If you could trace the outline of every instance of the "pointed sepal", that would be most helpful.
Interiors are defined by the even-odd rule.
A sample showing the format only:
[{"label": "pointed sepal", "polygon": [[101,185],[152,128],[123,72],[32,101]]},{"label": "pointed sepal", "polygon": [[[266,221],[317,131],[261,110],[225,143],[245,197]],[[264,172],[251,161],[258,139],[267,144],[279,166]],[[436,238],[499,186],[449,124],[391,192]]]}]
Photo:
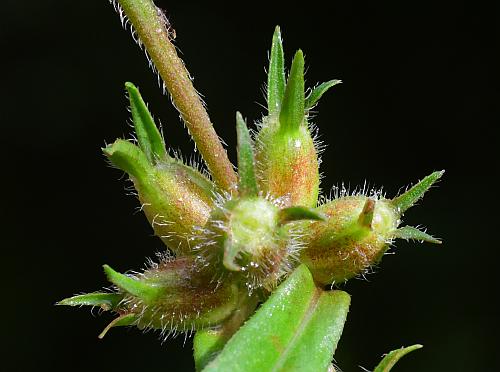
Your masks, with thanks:
[{"label": "pointed sepal", "polygon": [[273,36],[269,63],[267,95],[268,107],[269,115],[276,115],[280,112],[280,108],[283,100],[285,89],[285,78],[284,59],[284,55],[280,29],[280,27],[276,26]]},{"label": "pointed sepal", "polygon": [[343,82],[340,80],[335,79],[323,83],[312,89],[312,90],[308,96],[305,100],[305,110],[309,110],[315,106],[323,95],[325,93],[332,87]]},{"label": "pointed sepal", "polygon": [[102,149],[103,152],[108,158],[113,165],[129,174],[131,176],[137,179],[145,179],[151,170],[151,166],[147,158],[140,148],[129,141],[118,139],[112,144]]},{"label": "pointed sepal", "polygon": [[405,226],[398,229],[394,232],[394,238],[404,239],[408,241],[409,240],[423,241],[435,244],[441,244],[442,241],[430,235],[423,231],[411,226]]},{"label": "pointed sepal", "polygon": [[120,273],[111,268],[109,265],[102,265],[108,280],[122,290],[128,293],[133,296],[138,297],[146,303],[151,303],[155,301],[160,295],[164,291],[161,287],[157,285],[153,285],[145,282]]},{"label": "pointed sepal", "polygon": [[424,346],[417,344],[404,348],[394,350],[387,354],[377,366],[374,370],[374,372],[389,372],[392,368],[402,357],[411,352],[418,349],[422,348]]},{"label": "pointed sepal", "polygon": [[292,64],[285,91],[279,118],[280,124],[280,130],[283,132],[290,132],[297,131],[304,121],[305,94],[304,89],[304,58],[302,50],[298,50],[295,55]]},{"label": "pointed sepal", "polygon": [[360,226],[371,230],[374,213],[376,202],[376,201],[370,198],[368,198],[365,203],[363,207],[363,209],[358,218],[358,223]]},{"label": "pointed sepal", "polygon": [[278,216],[278,224],[281,225],[291,222],[301,220],[309,220],[324,221],[327,219],[324,214],[314,209],[300,206],[295,206],[291,207],[285,208],[279,211]]},{"label": "pointed sepal", "polygon": [[126,326],[133,325],[137,320],[137,315],[130,313],[128,314],[124,314],[116,318],[106,326],[104,330],[99,334],[98,338],[101,339],[106,335],[111,328],[122,326]]},{"label": "pointed sepal", "polygon": [[430,188],[433,184],[441,178],[444,173],[444,170],[434,172],[420,181],[415,185],[401,195],[393,199],[392,203],[396,208],[401,215],[423,197],[423,196]]},{"label": "pointed sepal", "polygon": [[167,157],[167,154],[164,141],[154,121],[154,120],[137,88],[132,83],[128,82],[124,84],[128,92],[133,122],[139,145],[142,150],[151,164],[155,164],[157,159],[163,159]]},{"label": "pointed sepal", "polygon": [[73,306],[98,306],[107,311],[113,309],[115,309],[123,298],[123,295],[118,293],[109,293],[95,292],[93,293],[83,294],[64,299],[58,302],[56,305]]},{"label": "pointed sepal", "polygon": [[241,113],[237,112],[236,117],[237,141],[237,149],[239,182],[238,189],[241,196],[258,196],[258,191],[255,173],[255,163],[251,137],[249,131]]}]

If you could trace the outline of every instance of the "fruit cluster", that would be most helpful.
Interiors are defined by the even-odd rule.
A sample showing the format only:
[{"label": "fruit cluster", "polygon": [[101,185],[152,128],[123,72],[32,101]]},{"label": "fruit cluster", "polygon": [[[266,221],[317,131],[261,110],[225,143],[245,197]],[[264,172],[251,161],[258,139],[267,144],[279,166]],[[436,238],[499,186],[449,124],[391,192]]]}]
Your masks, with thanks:
[{"label": "fruit cluster", "polygon": [[122,274],[105,265],[104,270],[113,287],[110,292],[98,292],[76,296],[60,301],[62,305],[91,305],[115,312],[118,316],[101,335],[113,326],[134,325],[142,329],[148,328],[159,329],[165,336],[173,332],[205,329],[219,325],[231,318],[243,303],[255,304],[265,299],[288,274],[301,263],[306,264],[318,285],[325,286],[340,283],[363,274],[378,262],[396,238],[421,240],[436,243],[440,242],[424,232],[409,226],[399,227],[403,215],[441,176],[443,172],[434,172],[402,194],[389,200],[376,191],[352,194],[343,192],[332,199],[319,203],[319,154],[309,113],[326,91],[341,81],[332,80],[313,88],[307,96],[304,84],[304,58],[300,49],[295,55],[287,77],[280,30],[276,28],[272,43],[267,85],[268,115],[257,125],[258,131],[252,135],[240,113],[236,114],[238,181],[227,188],[213,181],[209,173],[184,164],[180,159],[170,156],[163,138],[137,88],[131,83],[126,84],[135,132],[136,141],[119,139],[102,150],[112,165],[127,173],[137,192],[141,207],[156,233],[169,251],[141,273]]}]

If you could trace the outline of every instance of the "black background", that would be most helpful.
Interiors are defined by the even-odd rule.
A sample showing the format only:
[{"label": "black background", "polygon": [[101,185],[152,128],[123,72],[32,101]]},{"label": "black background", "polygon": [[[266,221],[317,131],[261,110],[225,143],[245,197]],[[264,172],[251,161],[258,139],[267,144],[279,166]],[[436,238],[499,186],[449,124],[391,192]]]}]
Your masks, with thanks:
[{"label": "black background", "polygon": [[[498,84],[493,75],[498,71],[498,25],[495,10],[461,2],[369,2],[330,1],[323,5],[312,1],[293,6],[288,2],[199,3],[184,1],[156,1],[166,12],[177,33],[177,44],[199,90],[203,95],[218,133],[229,145],[229,155],[234,161],[234,112],[240,109],[251,123],[265,114],[263,88],[270,41],[275,24],[281,25],[288,65],[295,50],[302,47],[306,57],[308,86],[336,77],[344,81],[323,97],[314,120],[328,146],[323,156],[324,190],[342,182],[359,185],[366,179],[376,186],[383,185],[389,197],[434,170],[446,169],[445,178],[404,219],[409,224],[422,224],[445,241],[442,246],[400,242],[369,281],[351,281],[344,287],[352,296],[352,307],[335,358],[344,372],[372,369],[384,352],[419,342],[426,347],[400,361],[397,371],[494,371],[498,343],[495,266],[499,258],[497,238],[498,198],[497,165]],[[110,319],[108,314],[92,316],[89,310],[57,307],[53,303],[75,293],[95,290],[107,285],[100,265],[107,262],[120,271],[142,267],[146,257],[163,248],[160,241],[153,237],[145,217],[134,212],[139,203],[125,193],[121,173],[108,167],[100,151],[105,142],[130,135],[123,82],[131,81],[138,85],[156,117],[162,121],[168,144],[189,155],[194,148],[167,97],[163,96],[142,54],[107,1],[6,1],[2,2],[1,40],[2,206],[2,337],[5,342],[1,364],[9,370],[192,370],[192,342],[181,337],[160,344],[157,333],[142,335],[137,329],[115,329],[102,341],[96,336]]]}]

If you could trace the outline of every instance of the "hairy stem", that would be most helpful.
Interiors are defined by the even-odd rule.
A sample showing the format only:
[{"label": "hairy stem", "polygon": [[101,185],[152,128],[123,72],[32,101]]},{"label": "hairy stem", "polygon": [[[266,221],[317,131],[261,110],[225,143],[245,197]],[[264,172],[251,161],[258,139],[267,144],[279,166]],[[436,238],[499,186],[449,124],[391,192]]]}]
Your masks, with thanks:
[{"label": "hairy stem", "polygon": [[162,14],[151,0],[117,0],[146,49],[169,92],[175,106],[180,113],[188,129],[211,173],[216,185],[228,191],[237,181],[233,167],[215,131],[203,104],[190,79],[188,72],[185,67],[169,37],[169,31]]}]

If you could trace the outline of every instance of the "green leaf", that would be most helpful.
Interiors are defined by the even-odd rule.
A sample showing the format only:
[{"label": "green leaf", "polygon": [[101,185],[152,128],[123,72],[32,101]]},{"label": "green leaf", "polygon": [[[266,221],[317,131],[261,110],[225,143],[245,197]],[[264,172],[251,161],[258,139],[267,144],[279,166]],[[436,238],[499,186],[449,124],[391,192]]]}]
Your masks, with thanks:
[{"label": "green leaf", "polygon": [[64,299],[57,303],[57,305],[74,306],[100,306],[104,310],[110,310],[116,308],[123,297],[123,295],[118,293],[109,293],[95,292],[93,293],[83,294]]},{"label": "green leaf", "polygon": [[394,236],[396,238],[408,240],[426,241],[427,242],[437,244],[443,243],[438,239],[414,227],[410,226],[405,226],[400,228],[395,231]]},{"label": "green leaf", "polygon": [[115,327],[122,326],[128,326],[133,324],[137,320],[137,316],[134,314],[124,314],[116,318],[111,322],[106,327],[99,335],[98,338],[101,339],[105,336],[110,329]]},{"label": "green leaf", "polygon": [[267,371],[326,371],[329,366],[346,319],[350,301],[349,295],[342,291],[324,291],[316,286],[309,271],[305,265],[300,265],[276,290],[271,296],[228,342],[218,357],[205,368],[204,372],[223,371],[234,372]]},{"label": "green leaf", "polygon": [[238,189],[241,196],[257,196],[258,192],[257,183],[255,175],[255,164],[251,138],[247,127],[241,113],[237,112],[236,117],[237,139],[238,168],[239,182]]},{"label": "green leaf", "polygon": [[124,84],[128,92],[133,122],[139,145],[151,164],[154,164],[159,157],[161,159],[167,157],[167,153],[165,148],[165,144],[151,114],[148,109],[137,88],[132,83],[128,82]]},{"label": "green leaf", "polygon": [[407,347],[399,349],[392,351],[386,355],[374,370],[374,372],[389,372],[396,363],[401,358],[405,355],[412,351],[422,348],[424,346],[418,344]]},{"label": "green leaf", "polygon": [[269,115],[278,115],[283,100],[285,89],[284,51],[281,38],[280,27],[276,26],[272,41],[270,56],[268,76],[268,91],[267,89],[268,107]]},{"label": "green leaf", "polygon": [[309,110],[315,106],[324,93],[332,87],[343,82],[340,80],[331,80],[326,82],[325,82],[312,89],[311,93],[308,96],[305,101],[305,110]]},{"label": "green leaf", "polygon": [[295,53],[288,79],[279,118],[280,124],[280,129],[285,132],[298,130],[304,121],[304,103],[305,99],[304,86],[304,57],[302,51],[300,50]]},{"label": "green leaf", "polygon": [[108,265],[102,265],[108,280],[112,283],[121,289],[133,296],[141,298],[145,303],[150,303],[157,299],[163,290],[160,286],[150,284],[133,278],[115,271]]},{"label": "green leaf", "polygon": [[441,171],[437,171],[426,177],[401,195],[397,197],[392,200],[393,205],[395,206],[400,214],[402,214],[408,209],[414,205],[418,200],[422,198],[426,191],[428,191],[435,182],[441,178],[445,171],[443,170]]},{"label": "green leaf", "polygon": [[299,206],[295,206],[287,208],[280,210],[278,217],[278,224],[285,224],[289,222],[300,220],[313,220],[326,221],[326,216],[320,212],[312,208],[303,207]]}]

